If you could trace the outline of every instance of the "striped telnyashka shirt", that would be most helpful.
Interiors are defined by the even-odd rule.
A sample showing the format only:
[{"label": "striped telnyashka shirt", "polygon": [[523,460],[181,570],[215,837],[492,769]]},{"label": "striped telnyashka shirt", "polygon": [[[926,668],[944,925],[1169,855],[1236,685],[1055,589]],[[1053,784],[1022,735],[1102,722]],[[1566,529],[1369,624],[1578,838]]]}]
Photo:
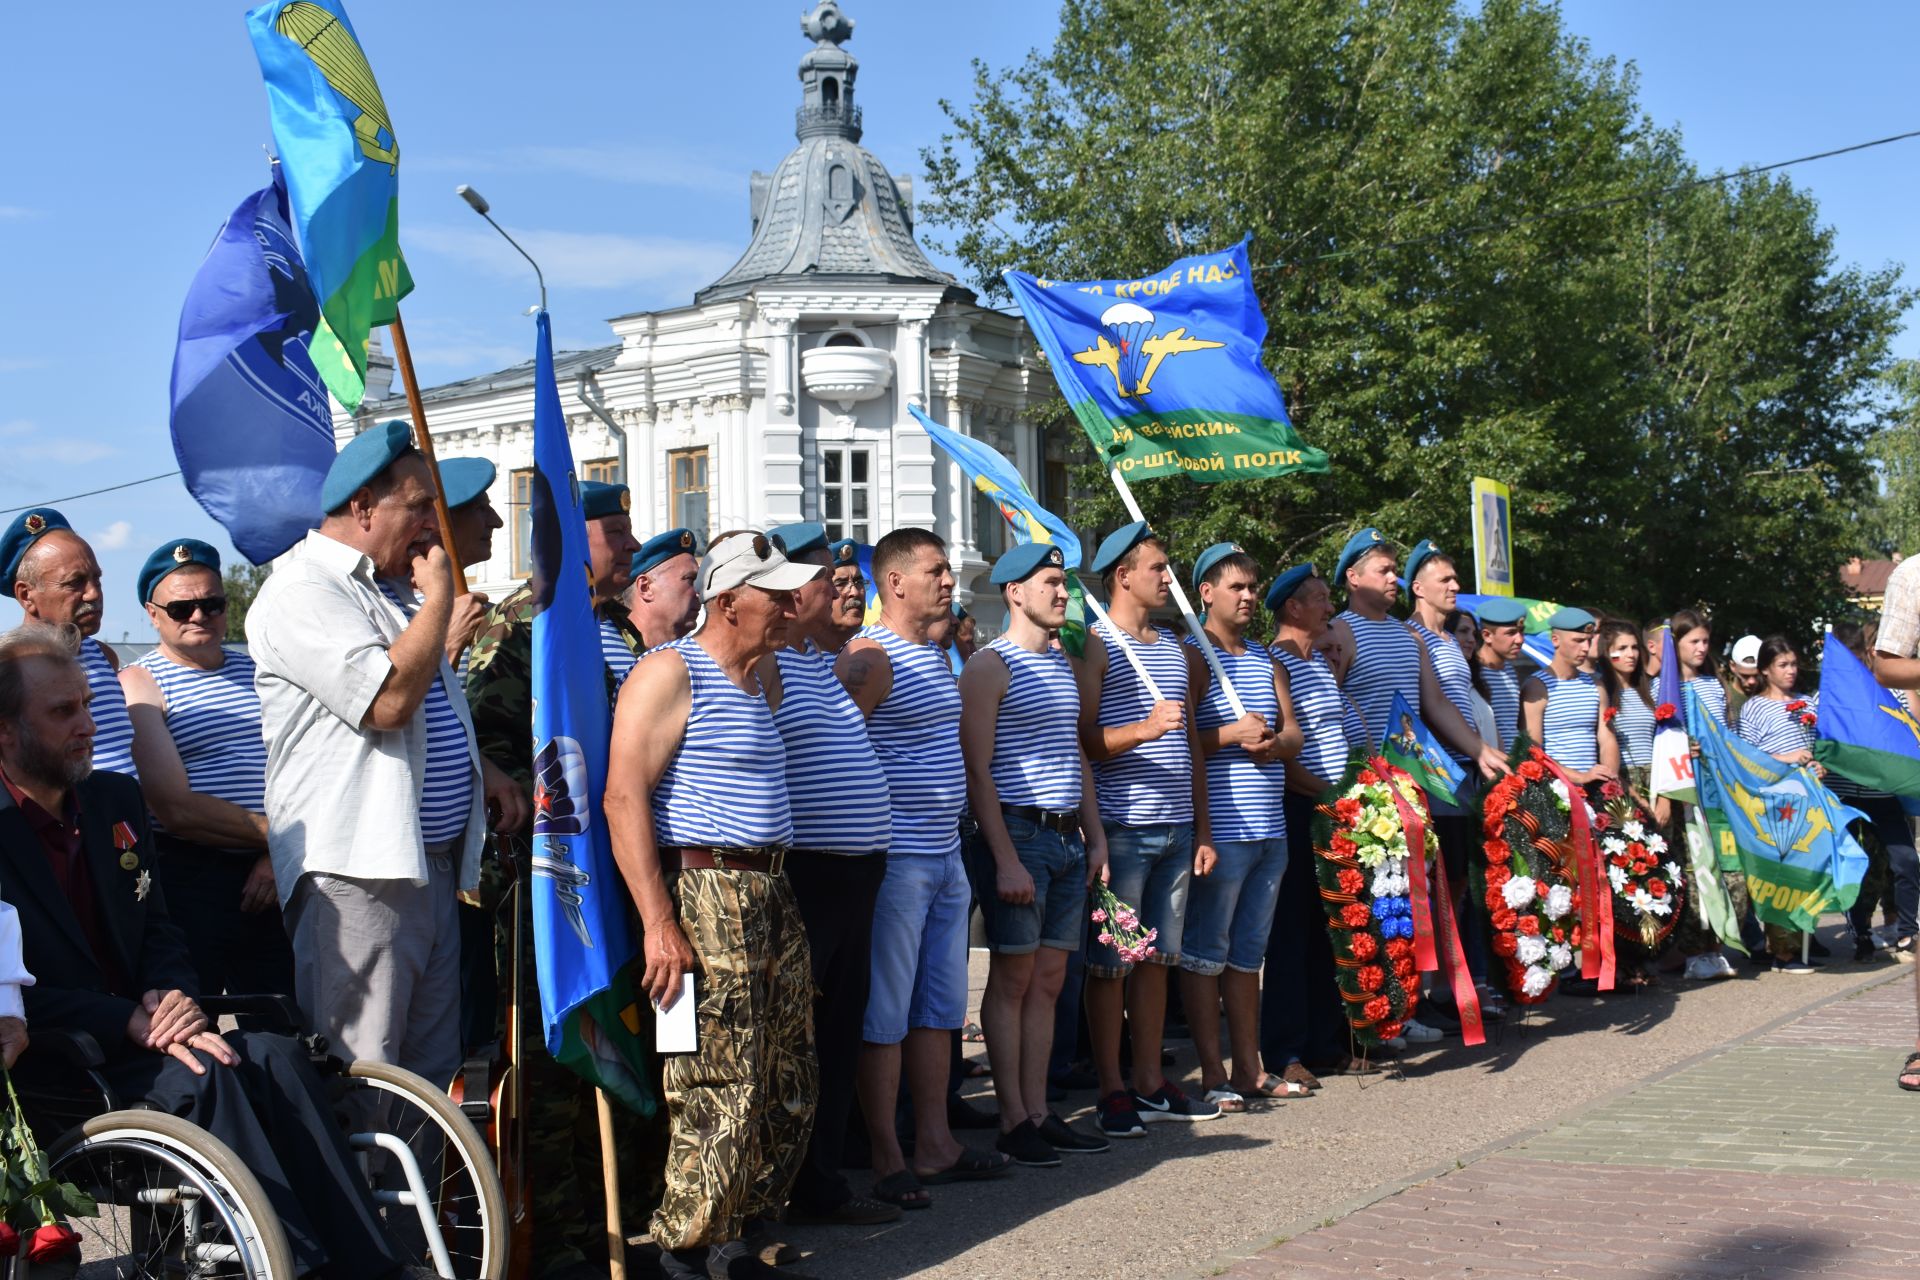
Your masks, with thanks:
[{"label": "striped telnyashka shirt", "polygon": [[952,856],[959,850],[959,819],[966,800],[965,771],[959,742],[960,696],[945,651],[934,645],[908,641],[881,622],[864,626],[858,637],[874,641],[886,651],[891,667],[891,689],[868,719],[868,735],[885,771],[891,798],[890,856]]},{"label": "striped telnyashka shirt", "polygon": [[1417,714],[1421,705],[1420,689],[1421,683],[1420,643],[1403,622],[1390,618],[1372,621],[1350,610],[1338,616],[1347,623],[1355,639],[1355,651],[1342,686],[1364,721],[1367,750],[1376,751],[1390,723],[1394,694],[1399,693]]},{"label": "striped telnyashka shirt", "polygon": [[601,652],[607,668],[612,674],[616,689],[624,682],[637,660],[636,656],[629,648],[619,628],[611,621],[600,617],[597,621]]},{"label": "striped telnyashka shirt", "polygon": [[117,772],[138,778],[132,752],[134,732],[128,715],[124,692],[103,646],[96,638],[88,637],[81,642],[79,655],[92,696],[88,709],[95,723],[92,763],[96,770]]},{"label": "striped telnyashka shirt", "polygon": [[[1194,819],[1192,800],[1192,753],[1187,733],[1179,729],[1093,765],[1097,800],[1103,821],[1131,826],[1190,823]],[[1158,640],[1148,645],[1131,636],[1115,637],[1104,622],[1096,622],[1091,630],[1106,646],[1106,667],[1101,687],[1097,724],[1108,728],[1147,720],[1156,701],[1122,651],[1123,642],[1142,660],[1166,699],[1186,703],[1189,691],[1188,650],[1166,628],[1156,628]]]},{"label": "striped telnyashka shirt", "polygon": [[1612,726],[1620,746],[1623,765],[1627,767],[1650,767],[1653,762],[1653,743],[1656,725],[1652,709],[1635,689],[1628,687],[1620,691],[1618,713],[1613,720]]},{"label": "striped telnyashka shirt", "polygon": [[[449,702],[449,694],[442,679],[437,675],[423,702],[427,729],[427,751],[420,806],[421,838],[429,845],[453,840],[464,831],[472,803],[473,771],[465,730]],[[385,579],[379,581],[380,590],[411,619],[420,603],[410,586],[404,591]]]},{"label": "striped telnyashka shirt", "polygon": [[[1716,677],[1703,674],[1684,681],[1682,706],[1679,709],[1684,719],[1688,715],[1684,693],[1684,688],[1692,688],[1699,694],[1699,699],[1718,725],[1727,726],[1727,709],[1726,690]],[[1699,728],[1688,719],[1688,733],[1696,739],[1701,736]]]},{"label": "striped telnyashka shirt", "polygon": [[786,751],[786,779],[793,831],[792,842],[795,848],[846,855],[885,852],[890,840],[890,802],[888,781],[869,738],[864,718],[834,673],[834,658],[808,641],[804,651],[783,647],[775,655],[781,675],[782,699],[773,716]]},{"label": "striped telnyashka shirt", "polygon": [[1542,686],[1547,696],[1542,719],[1542,750],[1566,769],[1578,771],[1590,770],[1599,763],[1597,734],[1603,697],[1597,683],[1588,673],[1578,672],[1570,679],[1560,680],[1549,668],[1543,668],[1530,678]]},{"label": "striped telnyashka shirt", "polygon": [[264,814],[266,755],[259,698],[254,686],[255,664],[246,652],[224,647],[221,667],[205,670],[176,663],[156,647],[133,664],[150,672],[162,698],[166,726],[193,792],[222,799],[252,813]]},{"label": "striped telnyashka shirt", "polygon": [[1279,660],[1287,673],[1295,715],[1301,726],[1304,742],[1297,764],[1332,785],[1343,777],[1351,746],[1347,734],[1348,707],[1325,657],[1316,651],[1307,660],[1294,656],[1285,646],[1275,645],[1271,651]]},{"label": "striped telnyashka shirt", "polygon": [[1002,634],[987,647],[1007,666],[1009,684],[999,705],[990,771],[1001,804],[1031,806],[1057,812],[1075,811],[1081,803],[1082,773],[1077,727],[1080,706],[1077,684],[1065,654],[1053,646],[1034,654]]},{"label": "striped telnyashka shirt", "polygon": [[1508,667],[1482,668],[1490,693],[1489,705],[1493,711],[1502,751],[1511,751],[1520,733],[1521,696],[1518,682],[1513,671]]},{"label": "striped telnyashka shirt", "polygon": [[[1284,810],[1285,773],[1282,761],[1260,764],[1251,759],[1243,747],[1230,744],[1206,758],[1207,796],[1211,835],[1215,840],[1242,841],[1285,838],[1286,830]],[[1215,653],[1249,713],[1262,715],[1272,729],[1282,728],[1271,653],[1263,645],[1247,639],[1245,653],[1236,655],[1216,647]],[[1218,728],[1238,719],[1217,680],[1209,684],[1208,692],[1195,711],[1195,728]]]},{"label": "striped telnyashka shirt", "polygon": [[763,692],[752,695],[732,682],[691,635],[666,645],[680,654],[689,673],[691,693],[688,717],[681,743],[652,793],[651,806],[659,846],[763,847],[789,844],[793,830],[786,779],[786,751]]},{"label": "striped telnyashka shirt", "polygon": [[1777,756],[1809,748],[1812,744],[1812,732],[1799,721],[1796,714],[1786,710],[1786,701],[1761,696],[1749,697],[1742,705],[1737,732],[1741,738],[1761,751]]},{"label": "striped telnyashka shirt", "polygon": [[[1475,724],[1471,667],[1457,640],[1433,631],[1415,620],[1412,625],[1430,655],[1441,690],[1469,726]],[[1464,763],[1469,759],[1448,745],[1447,750],[1456,762]],[[1415,698],[1410,704],[1418,710],[1419,702]]]}]

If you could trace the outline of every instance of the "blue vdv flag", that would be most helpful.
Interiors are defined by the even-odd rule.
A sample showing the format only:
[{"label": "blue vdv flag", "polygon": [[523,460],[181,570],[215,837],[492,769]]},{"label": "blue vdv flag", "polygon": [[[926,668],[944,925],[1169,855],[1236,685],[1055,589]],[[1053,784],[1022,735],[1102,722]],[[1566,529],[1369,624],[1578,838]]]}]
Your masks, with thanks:
[{"label": "blue vdv flag", "polygon": [[538,313],[535,373],[534,470],[530,496],[532,621],[532,729],[535,779],[531,906],[545,1042],[554,1057],[644,1115],[654,1111],[639,1008],[628,967],[636,954],[623,879],[614,863],[602,801],[606,783],[611,725],[606,672],[591,595],[590,559],[579,485],[554,376],[549,317]]},{"label": "blue vdv flag", "polygon": [[336,452],[326,391],[307,349],[319,313],[289,226],[284,176],[275,164],[272,184],[244,199],[225,222],[191,283],[182,311],[171,383],[170,436],[187,488],[207,513],[227,530],[237,551],[258,566],[283,553],[320,521],[320,489]]},{"label": "blue vdv flag", "polygon": [[1455,804],[1458,790],[1467,778],[1439,740],[1424,723],[1402,694],[1396,693],[1380,748],[1381,753],[1393,764],[1406,771],[1431,796]]},{"label": "blue vdv flag", "polygon": [[909,411],[927,433],[966,473],[978,491],[994,503],[1014,530],[1017,543],[1043,542],[1058,545],[1070,569],[1079,566],[1083,550],[1079,540],[1064,520],[1045,509],[1033,495],[1013,463],[985,442],[966,436],[938,422],[916,406],[909,405]]},{"label": "blue vdv flag", "polygon": [[1829,637],[1823,651],[1814,753],[1817,760],[1832,771],[1865,786],[1907,798],[1920,797],[1920,724],[1893,692],[1880,685],[1871,672],[1850,650]]}]

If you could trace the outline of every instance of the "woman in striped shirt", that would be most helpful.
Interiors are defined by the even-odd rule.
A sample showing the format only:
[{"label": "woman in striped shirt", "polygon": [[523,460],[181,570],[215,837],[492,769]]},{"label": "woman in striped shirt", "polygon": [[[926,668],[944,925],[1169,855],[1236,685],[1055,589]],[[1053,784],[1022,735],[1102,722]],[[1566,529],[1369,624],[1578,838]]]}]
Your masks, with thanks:
[{"label": "woman in striped shirt", "polygon": [[1610,725],[1620,753],[1626,783],[1643,799],[1649,794],[1655,724],[1653,704],[1646,691],[1646,681],[1641,674],[1645,656],[1637,624],[1619,619],[1609,619],[1600,626],[1597,636],[1597,648],[1601,658],[1600,673]]},{"label": "woman in striped shirt", "polygon": [[[1706,715],[1723,726],[1726,722],[1726,691],[1717,678],[1711,647],[1711,629],[1705,616],[1691,608],[1677,611],[1668,620],[1679,668],[1678,676],[1683,688],[1695,691]],[[1721,940],[1700,923],[1698,910],[1683,911],[1674,933],[1676,948],[1686,958],[1685,977],[1702,980],[1729,978],[1736,976],[1721,950]],[[1717,854],[1721,882],[1730,900],[1734,920],[1745,922],[1750,904],[1744,876],[1735,854]],[[1656,817],[1668,822],[1666,836],[1670,850],[1686,849],[1687,808],[1678,801],[1664,802],[1666,814],[1656,807]],[[1691,736],[1697,738],[1702,729],[1687,699],[1679,709]]]},{"label": "woman in striped shirt", "polygon": [[[1816,774],[1824,775],[1824,768],[1813,761],[1810,702],[1797,692],[1800,657],[1790,640],[1776,634],[1764,639],[1756,663],[1763,687],[1742,704],[1737,728],[1740,738],[1788,765],[1810,765]],[[1768,951],[1777,972],[1809,973],[1817,962],[1802,960],[1803,933],[1767,922],[1765,929]]]}]

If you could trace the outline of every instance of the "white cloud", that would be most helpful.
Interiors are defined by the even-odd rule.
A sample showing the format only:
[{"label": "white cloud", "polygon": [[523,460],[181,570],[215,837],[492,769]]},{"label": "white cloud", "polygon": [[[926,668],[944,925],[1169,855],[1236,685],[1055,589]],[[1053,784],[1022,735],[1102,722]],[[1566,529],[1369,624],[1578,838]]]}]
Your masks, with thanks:
[{"label": "white cloud", "polygon": [[410,160],[413,172],[426,171],[475,176],[493,173],[554,173],[625,184],[741,195],[745,187],[745,167],[716,164],[710,154],[698,155],[670,148],[614,144],[511,147],[487,154],[416,157]]},{"label": "white cloud", "polygon": [[[508,228],[544,271],[549,285],[587,289],[645,289],[669,295],[687,294],[712,282],[738,258],[739,244],[672,237]],[[415,226],[408,229],[408,246],[458,260],[500,276],[527,279],[527,262],[490,227]]]},{"label": "white cloud", "polygon": [[100,550],[120,550],[129,545],[134,526],[129,521],[119,520],[111,523],[104,529],[90,536],[88,540],[91,546]]},{"label": "white cloud", "polygon": [[38,424],[25,419],[13,419],[0,424],[0,439],[8,440],[7,453],[10,458],[21,461],[76,465],[99,461],[120,452],[116,447],[99,440],[57,437],[42,431]]}]

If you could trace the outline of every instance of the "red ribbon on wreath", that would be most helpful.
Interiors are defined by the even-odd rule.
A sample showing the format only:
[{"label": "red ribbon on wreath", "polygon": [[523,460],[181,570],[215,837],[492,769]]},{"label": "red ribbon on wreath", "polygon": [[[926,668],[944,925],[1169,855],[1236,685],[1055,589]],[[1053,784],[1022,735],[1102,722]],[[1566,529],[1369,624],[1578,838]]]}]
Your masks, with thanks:
[{"label": "red ribbon on wreath", "polygon": [[1592,838],[1584,791],[1558,762],[1542,753],[1537,757],[1568,790],[1570,837],[1578,869],[1582,939],[1581,966],[1582,978],[1597,978],[1601,990],[1614,990],[1616,961],[1611,881],[1606,876],[1598,845]]},{"label": "red ribbon on wreath", "polygon": [[[1396,783],[1396,774],[1406,776],[1381,757],[1374,757],[1369,765],[1385,782],[1400,818],[1409,853],[1408,864],[1410,910],[1413,922],[1416,966],[1420,972],[1434,972],[1440,969],[1426,868],[1425,828],[1418,811],[1406,798]],[[1440,907],[1440,933],[1450,966],[1450,983],[1462,1028],[1462,1041],[1469,1046],[1485,1043],[1483,1023],[1476,989],[1467,968],[1444,863],[1441,858],[1436,862]]]}]

